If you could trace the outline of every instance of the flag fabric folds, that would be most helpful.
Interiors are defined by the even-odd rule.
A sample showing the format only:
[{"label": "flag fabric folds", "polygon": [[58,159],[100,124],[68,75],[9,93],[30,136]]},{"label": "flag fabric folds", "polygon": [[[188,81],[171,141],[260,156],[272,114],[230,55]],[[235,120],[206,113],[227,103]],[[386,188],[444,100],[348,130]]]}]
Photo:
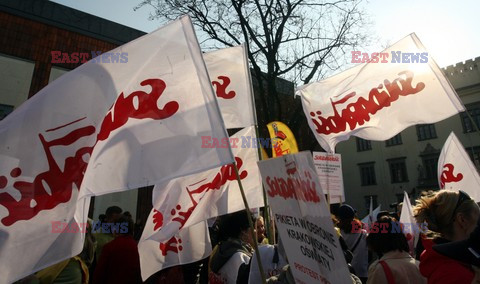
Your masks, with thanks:
[{"label": "flag fabric folds", "polygon": [[[144,280],[154,273],[162,269],[179,264],[184,264],[197,261],[207,256],[211,250],[211,246],[206,237],[206,220],[211,218],[245,209],[233,166],[227,165],[214,169],[193,175],[175,179],[163,184],[157,184],[153,191],[153,198],[154,207],[143,233],[139,245],[139,250],[141,261],[142,276]],[[255,208],[263,206],[263,196],[260,175],[256,164],[258,160],[258,150],[251,141],[256,139],[254,126],[251,126],[243,129],[230,137],[231,144],[239,174],[250,208]],[[192,252],[186,252],[187,247]]]},{"label": "flag fabric folds", "polygon": [[[128,63],[122,64],[95,60],[84,64],[50,84],[0,122],[0,269],[1,281],[11,282],[38,270],[79,253],[83,245],[83,233],[90,196],[137,188],[232,163],[234,160],[230,148],[202,148],[202,136],[228,139],[201,52],[189,18],[184,17],[151,33],[119,47],[111,52],[128,53]],[[28,257],[23,256],[23,252],[28,252]]]},{"label": "flag fabric folds", "polygon": [[438,172],[438,181],[441,189],[451,189],[462,190],[469,194],[476,202],[480,202],[480,177],[478,172],[462,144],[454,133],[455,132],[451,132],[445,143],[439,156],[437,172]]},{"label": "flag fabric folds", "polygon": [[[163,226],[148,238],[161,242],[169,239],[181,229],[213,217],[230,213],[245,209],[245,205],[242,200],[233,165],[227,165],[198,174],[175,179],[163,184],[156,184],[153,191],[153,207],[161,214],[163,221]],[[250,143],[256,139],[254,126],[243,129],[230,137],[232,148],[239,174],[247,199],[250,209],[264,206],[262,190],[261,179],[256,163],[258,159],[258,144]]]},{"label": "flag fabric folds", "polygon": [[248,62],[246,55],[245,45],[241,45],[232,47],[206,53],[203,55],[217,98],[224,121],[226,129],[235,128],[244,128],[255,124],[254,116],[253,99]]},{"label": "flag fabric folds", "polygon": [[191,263],[205,258],[209,256],[212,250],[209,233],[206,221],[198,223],[187,228],[182,229],[169,239],[163,242],[147,239],[149,235],[150,237],[156,230],[160,230],[162,221],[158,211],[153,209],[148,218],[141,238],[138,244],[138,248],[140,260],[142,279],[145,281],[156,272],[172,266]]},{"label": "flag fabric folds", "polygon": [[378,59],[358,65],[341,73],[324,80],[299,87],[296,92],[302,99],[303,108],[309,124],[319,143],[328,152],[334,152],[336,143],[347,140],[352,135],[369,140],[387,140],[409,126],[417,124],[432,123],[445,119],[459,112],[464,111],[464,107],[453,88],[423,46],[415,34],[411,34],[396,43],[382,52],[386,56],[385,63]]},{"label": "flag fabric folds", "polygon": [[288,126],[283,123],[278,121],[275,121],[267,124],[267,126],[271,140],[272,150],[272,157],[278,157],[283,155],[288,154],[298,153],[298,148],[296,140],[292,132]]}]

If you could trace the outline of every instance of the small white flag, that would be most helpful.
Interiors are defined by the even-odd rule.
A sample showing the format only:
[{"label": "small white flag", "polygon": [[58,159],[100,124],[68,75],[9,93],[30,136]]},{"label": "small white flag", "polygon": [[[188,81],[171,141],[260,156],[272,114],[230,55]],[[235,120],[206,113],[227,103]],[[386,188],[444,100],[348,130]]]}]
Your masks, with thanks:
[{"label": "small white flag", "polygon": [[453,132],[451,132],[442,149],[438,162],[438,180],[441,189],[453,189],[462,190],[469,194],[476,202],[480,202],[480,176],[475,166],[461,143]]},{"label": "small white flag", "polygon": [[402,224],[402,230],[406,237],[409,247],[411,256],[415,256],[415,248],[419,238],[420,231],[424,229],[422,224],[417,224],[415,219],[413,215],[413,211],[411,203],[407,193],[404,191],[404,196],[401,213],[399,222]]}]

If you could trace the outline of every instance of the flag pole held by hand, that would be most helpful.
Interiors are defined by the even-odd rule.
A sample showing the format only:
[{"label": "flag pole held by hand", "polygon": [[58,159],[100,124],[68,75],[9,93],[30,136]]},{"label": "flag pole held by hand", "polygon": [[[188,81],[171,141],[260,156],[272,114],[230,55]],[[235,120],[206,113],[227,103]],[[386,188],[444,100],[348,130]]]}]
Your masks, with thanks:
[{"label": "flag pole held by hand", "polygon": [[262,282],[264,284],[266,284],[266,281],[262,263],[257,243],[257,239],[254,226],[253,227],[252,217],[243,187],[241,181],[236,163],[233,163],[233,164],[235,171],[237,180],[241,193],[242,197],[246,210],[248,218],[249,225],[250,227],[250,232],[252,236],[254,248],[261,276]]}]

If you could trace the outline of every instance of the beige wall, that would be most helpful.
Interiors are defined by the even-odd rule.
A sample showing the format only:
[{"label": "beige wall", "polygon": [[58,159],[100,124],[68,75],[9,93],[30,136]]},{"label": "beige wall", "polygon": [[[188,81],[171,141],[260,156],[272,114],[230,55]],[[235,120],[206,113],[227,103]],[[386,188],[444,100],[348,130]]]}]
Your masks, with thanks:
[{"label": "beige wall", "polygon": [[[362,217],[367,214],[364,197],[368,195],[376,195],[378,203],[382,205],[382,210],[393,210],[387,206],[392,203],[397,202],[396,194],[402,194],[405,189],[409,193],[414,187],[416,195],[420,193],[419,185],[419,166],[424,167],[419,153],[424,151],[429,143],[435,149],[440,151],[448,135],[453,130],[465,147],[480,146],[480,136],[479,132],[464,133],[460,115],[456,115],[435,124],[437,138],[423,141],[418,141],[415,125],[401,132],[403,144],[394,146],[386,147],[384,141],[372,141],[372,150],[357,153],[356,140],[353,136],[347,141],[337,144],[336,152],[342,154],[342,162],[346,199],[346,203],[350,204],[358,210],[358,215]],[[480,101],[480,56],[478,58],[444,68],[444,72],[463,102],[467,104]],[[390,170],[387,159],[406,157],[408,182],[397,183],[391,184]],[[375,162],[375,172],[377,185],[361,186],[360,169],[358,163]]]}]

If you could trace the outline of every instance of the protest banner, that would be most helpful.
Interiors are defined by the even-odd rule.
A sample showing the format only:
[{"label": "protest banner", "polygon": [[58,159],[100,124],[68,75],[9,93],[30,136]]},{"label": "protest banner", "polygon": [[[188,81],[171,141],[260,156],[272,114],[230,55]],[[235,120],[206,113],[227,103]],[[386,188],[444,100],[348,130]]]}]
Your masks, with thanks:
[{"label": "protest banner", "polygon": [[340,246],[338,236],[335,231],[323,192],[315,170],[310,152],[302,152],[297,154],[287,155],[277,158],[259,162],[258,164],[262,178],[273,213],[272,217],[275,221],[296,283],[352,283],[343,252]]},{"label": "protest banner", "polygon": [[323,152],[313,152],[313,161],[322,189],[328,194],[330,199],[329,204],[342,203],[345,199],[341,158],[341,154],[335,154]]}]

